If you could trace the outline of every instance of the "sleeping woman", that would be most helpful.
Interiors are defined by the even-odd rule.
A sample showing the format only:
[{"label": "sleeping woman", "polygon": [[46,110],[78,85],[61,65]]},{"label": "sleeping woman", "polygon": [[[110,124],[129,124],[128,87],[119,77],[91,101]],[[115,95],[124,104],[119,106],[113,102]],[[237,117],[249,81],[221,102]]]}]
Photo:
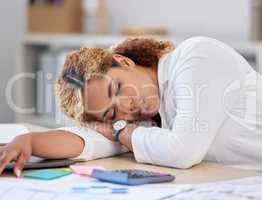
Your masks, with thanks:
[{"label": "sleeping woman", "polygon": [[[232,48],[214,39],[209,38],[195,37],[185,41],[175,48],[171,42],[151,39],[129,39],[109,49],[93,48],[82,48],[69,54],[66,58],[61,74],[57,80],[55,89],[62,111],[78,124],[73,127],[65,127],[55,130],[39,133],[30,133],[16,137],[13,141],[0,149],[0,174],[8,163],[15,160],[16,164],[13,172],[19,177],[24,164],[32,155],[50,159],[79,157],[89,160],[116,155],[126,152],[132,152],[137,162],[177,168],[189,168],[205,160],[242,168],[262,170],[262,76],[255,72],[245,59]],[[150,123],[154,119],[158,124]]]}]

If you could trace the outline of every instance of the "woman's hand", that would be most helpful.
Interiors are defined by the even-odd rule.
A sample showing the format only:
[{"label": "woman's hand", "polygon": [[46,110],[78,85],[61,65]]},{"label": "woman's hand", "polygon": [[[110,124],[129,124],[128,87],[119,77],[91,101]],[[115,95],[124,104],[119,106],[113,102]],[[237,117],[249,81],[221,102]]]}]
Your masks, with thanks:
[{"label": "woman's hand", "polygon": [[17,177],[21,177],[21,172],[25,163],[28,162],[32,154],[32,147],[31,136],[30,134],[26,134],[17,137],[11,142],[4,146],[0,147],[0,175],[1,175],[7,164],[11,162],[11,161],[15,161],[14,173]]},{"label": "woman's hand", "polygon": [[129,151],[133,151],[132,142],[132,135],[134,130],[139,127],[137,124],[129,124],[120,132],[119,139],[120,143],[126,147]]}]

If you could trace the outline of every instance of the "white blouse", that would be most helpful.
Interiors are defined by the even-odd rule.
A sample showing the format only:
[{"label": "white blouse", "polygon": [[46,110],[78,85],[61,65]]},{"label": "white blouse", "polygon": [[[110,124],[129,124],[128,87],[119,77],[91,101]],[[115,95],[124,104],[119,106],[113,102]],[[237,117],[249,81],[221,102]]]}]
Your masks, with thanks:
[{"label": "white blouse", "polygon": [[[199,163],[203,160],[207,160],[237,167],[244,168],[262,170],[262,76],[254,71],[247,61],[232,48],[216,40],[210,38],[197,37],[186,40],[173,51],[163,56],[160,60],[158,67],[158,77],[160,92],[160,114],[162,122],[162,128],[155,127],[151,128],[141,127],[135,129],[132,135],[132,145],[136,161],[142,163],[147,163],[178,168],[188,168]],[[66,127],[61,129],[77,134],[85,140],[85,147],[80,157],[89,160],[116,155],[127,151],[127,149],[116,142],[112,142],[93,130],[79,127]]]}]

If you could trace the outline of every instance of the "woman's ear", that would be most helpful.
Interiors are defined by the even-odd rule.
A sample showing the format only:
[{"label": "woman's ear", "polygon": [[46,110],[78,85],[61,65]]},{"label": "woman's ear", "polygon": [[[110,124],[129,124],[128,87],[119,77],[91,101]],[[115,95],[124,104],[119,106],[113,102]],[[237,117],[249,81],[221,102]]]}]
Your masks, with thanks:
[{"label": "woman's ear", "polygon": [[134,67],[136,66],[134,62],[130,59],[124,56],[118,54],[114,54],[113,57],[114,61],[117,63],[118,63],[119,66],[126,67]]}]

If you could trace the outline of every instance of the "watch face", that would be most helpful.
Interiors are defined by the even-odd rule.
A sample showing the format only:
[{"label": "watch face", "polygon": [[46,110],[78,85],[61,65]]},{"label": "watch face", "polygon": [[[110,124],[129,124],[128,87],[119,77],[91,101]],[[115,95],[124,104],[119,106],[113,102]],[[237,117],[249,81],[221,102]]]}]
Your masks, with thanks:
[{"label": "watch face", "polygon": [[125,120],[118,120],[120,121],[116,121],[113,126],[114,129],[117,130],[121,130],[126,127],[127,123]]}]

